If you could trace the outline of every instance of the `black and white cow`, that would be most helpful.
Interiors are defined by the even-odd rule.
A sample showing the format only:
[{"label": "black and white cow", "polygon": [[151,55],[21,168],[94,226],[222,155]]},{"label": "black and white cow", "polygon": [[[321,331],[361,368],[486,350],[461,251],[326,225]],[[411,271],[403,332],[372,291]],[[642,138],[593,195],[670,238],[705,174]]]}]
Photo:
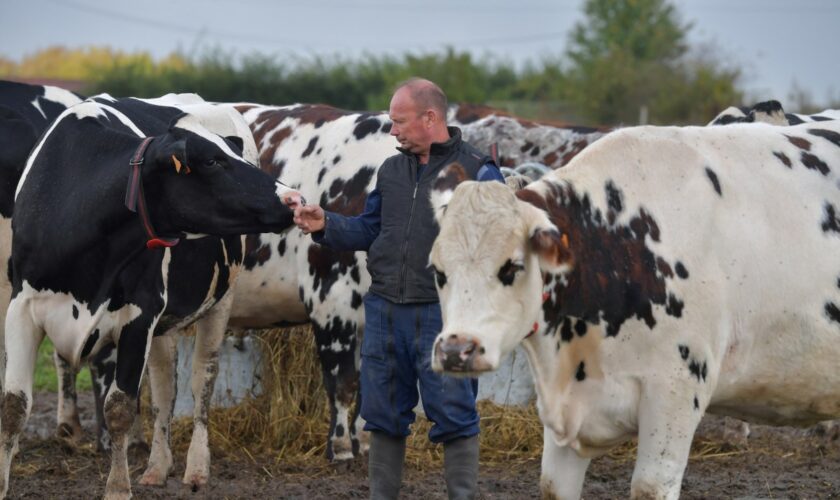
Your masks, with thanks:
[{"label": "black and white cow", "polygon": [[491,370],[518,344],[524,345],[537,388],[539,416],[544,426],[541,490],[547,498],[579,498],[589,461],[636,434],[639,449],[631,487],[632,498],[678,498],[694,431],[705,411],[765,423],[806,425],[840,415],[840,346],[836,341],[840,328],[840,120],[785,127],[749,123],[724,127],[637,127],[615,131],[586,149],[573,162],[514,194],[500,186],[465,182],[453,190],[445,177],[433,194],[442,227],[431,254],[442,304],[444,327],[435,344],[433,368],[461,374]]},{"label": "black and white cow", "polygon": [[[6,270],[11,248],[11,218],[13,210],[15,190],[29,154],[38,139],[52,121],[70,106],[81,102],[81,97],[61,88],[50,86],[39,86],[9,81],[0,80],[0,262]],[[0,274],[0,329],[3,328],[6,309],[11,293],[11,287],[5,272]],[[4,373],[4,360],[0,355],[0,391],[2,391],[2,381]],[[0,349],[4,338],[0,330]]]},{"label": "black and white cow", "polygon": [[[175,390],[169,344],[152,341],[152,336],[176,330],[196,320],[204,323],[198,332],[216,332],[196,340],[199,357],[212,361],[193,369],[193,390],[209,391],[215,378],[214,363],[232,297],[230,291],[242,258],[240,234],[283,230],[291,226],[291,212],[279,198],[292,193],[243,158],[243,147],[250,138],[238,113],[211,105],[175,106],[100,96],[67,109],[49,128],[30,155],[16,193],[12,248],[12,297],[6,317],[6,377],[0,437],[0,497],[7,493],[11,460],[17,449],[18,439],[30,411],[35,354],[44,335],[49,336],[60,356],[73,365],[109,349],[116,350],[116,361],[103,409],[112,441],[112,464],[106,488],[106,498],[126,498],[131,496],[125,446],[126,434],[134,419],[140,382],[148,360],[154,404],[158,413],[171,413]],[[207,480],[209,456],[201,456],[206,447],[206,407],[194,432],[185,479],[195,485]],[[155,457],[155,442],[144,480],[165,480],[172,456]],[[168,429],[156,424],[155,439],[168,440]],[[168,426],[168,415],[158,421]]]},{"label": "black and white cow", "polygon": [[782,126],[793,125],[809,122],[827,121],[840,119],[840,110],[825,110],[819,113],[808,115],[804,114],[786,113],[779,101],[771,100],[758,103],[750,107],[746,106],[732,106],[723,111],[712,120],[708,125],[726,125],[736,123],[765,123]]}]

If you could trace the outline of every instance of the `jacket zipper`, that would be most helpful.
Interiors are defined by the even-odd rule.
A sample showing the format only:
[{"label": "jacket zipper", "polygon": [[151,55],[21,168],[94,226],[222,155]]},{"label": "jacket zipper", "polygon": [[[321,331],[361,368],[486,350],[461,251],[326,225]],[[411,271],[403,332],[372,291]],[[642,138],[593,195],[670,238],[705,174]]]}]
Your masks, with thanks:
[{"label": "jacket zipper", "polygon": [[407,256],[408,238],[411,227],[415,205],[416,196],[420,180],[415,176],[415,185],[413,193],[409,217],[404,238],[402,257],[402,265],[400,286],[399,293],[399,303],[404,303],[407,272]]}]

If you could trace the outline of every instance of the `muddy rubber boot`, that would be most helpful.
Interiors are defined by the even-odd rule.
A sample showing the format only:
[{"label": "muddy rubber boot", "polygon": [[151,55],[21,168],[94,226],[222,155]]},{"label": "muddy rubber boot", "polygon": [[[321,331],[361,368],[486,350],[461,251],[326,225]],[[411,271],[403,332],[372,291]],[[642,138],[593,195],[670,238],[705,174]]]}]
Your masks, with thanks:
[{"label": "muddy rubber boot", "polygon": [[449,500],[472,500],[476,498],[478,489],[479,443],[479,435],[456,439],[444,444],[444,469],[448,495]]},{"label": "muddy rubber boot", "polygon": [[398,498],[399,491],[401,484],[406,444],[406,437],[395,437],[379,432],[370,432],[370,437],[368,469],[371,500],[394,500]]}]

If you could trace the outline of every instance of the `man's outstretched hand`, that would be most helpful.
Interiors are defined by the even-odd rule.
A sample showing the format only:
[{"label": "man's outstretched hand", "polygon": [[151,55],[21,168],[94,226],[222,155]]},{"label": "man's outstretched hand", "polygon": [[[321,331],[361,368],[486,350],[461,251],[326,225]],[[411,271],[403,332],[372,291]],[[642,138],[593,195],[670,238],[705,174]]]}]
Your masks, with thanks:
[{"label": "man's outstretched hand", "polygon": [[323,230],[325,226],[325,214],[322,208],[316,205],[297,205],[294,210],[294,223],[306,234]]}]

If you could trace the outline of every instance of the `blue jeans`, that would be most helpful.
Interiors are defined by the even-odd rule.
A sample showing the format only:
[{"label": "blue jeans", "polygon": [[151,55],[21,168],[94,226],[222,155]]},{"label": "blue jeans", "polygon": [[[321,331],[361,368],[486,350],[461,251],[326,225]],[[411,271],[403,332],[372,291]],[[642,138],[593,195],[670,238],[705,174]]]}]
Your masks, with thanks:
[{"label": "blue jeans", "polygon": [[382,432],[395,437],[410,435],[410,426],[415,420],[414,409],[418,402],[418,379],[424,412],[433,424],[428,438],[434,443],[447,442],[453,439],[473,436],[479,433],[479,417],[476,410],[477,380],[440,375],[431,370],[432,343],[442,328],[441,314],[439,303],[397,304],[370,292],[364,299],[366,321],[361,351],[361,415],[366,421],[365,430]]}]

